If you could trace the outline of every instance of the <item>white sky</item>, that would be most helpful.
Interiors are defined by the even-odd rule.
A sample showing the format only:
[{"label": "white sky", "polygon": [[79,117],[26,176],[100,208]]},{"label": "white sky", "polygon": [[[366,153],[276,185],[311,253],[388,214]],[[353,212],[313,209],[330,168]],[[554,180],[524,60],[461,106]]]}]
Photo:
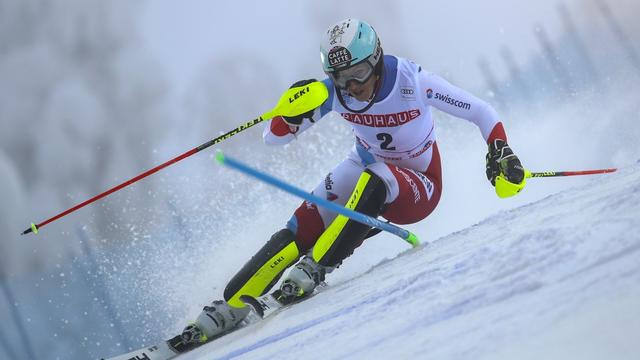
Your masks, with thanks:
[{"label": "white sky", "polygon": [[[156,59],[166,69],[169,79],[179,94],[188,85],[201,67],[213,58],[228,52],[251,53],[264,57],[266,61],[281,66],[283,74],[292,73],[286,83],[308,76],[322,76],[318,52],[320,34],[333,22],[349,16],[362,18],[370,22],[379,33],[386,52],[413,59],[428,69],[448,77],[460,86],[472,89],[485,85],[477,65],[479,55],[489,58],[498,74],[503,63],[498,50],[508,44],[520,64],[532,53],[539,52],[540,46],[533,34],[534,24],[542,24],[552,37],[563,28],[556,8],[560,2],[555,0],[517,2],[506,0],[460,1],[394,1],[396,14],[388,15],[389,3],[374,1],[325,1],[317,4],[307,1],[223,2],[200,0],[173,1],[147,1],[140,23],[143,41]],[[564,0],[569,7],[576,0]],[[584,13],[575,13],[576,18],[584,17]],[[324,18],[332,18],[325,23]],[[586,6],[595,6],[589,2]]]}]

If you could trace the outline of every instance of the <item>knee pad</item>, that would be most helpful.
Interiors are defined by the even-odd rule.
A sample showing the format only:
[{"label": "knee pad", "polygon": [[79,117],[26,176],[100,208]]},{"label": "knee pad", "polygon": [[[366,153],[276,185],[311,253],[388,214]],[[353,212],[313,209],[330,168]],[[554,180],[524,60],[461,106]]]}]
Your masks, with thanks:
[{"label": "knee pad", "polygon": [[224,291],[224,298],[230,306],[239,307],[244,307],[245,305],[239,298],[243,295],[249,295],[253,297],[257,297],[266,293],[279,279],[284,271],[299,259],[300,255],[298,247],[296,244],[294,235],[289,229],[282,229],[273,235],[270,239],[243,267],[231,280],[227,285]]},{"label": "knee pad", "polygon": [[[324,266],[338,266],[344,259],[352,254],[356,247],[360,245],[367,235],[371,227],[352,220],[342,215],[338,215],[322,234],[314,246],[312,253],[313,259],[318,263]],[[367,169],[361,175],[350,197],[345,206],[346,208],[374,217],[376,217],[382,213],[386,196],[386,188],[382,179],[372,172]]]}]

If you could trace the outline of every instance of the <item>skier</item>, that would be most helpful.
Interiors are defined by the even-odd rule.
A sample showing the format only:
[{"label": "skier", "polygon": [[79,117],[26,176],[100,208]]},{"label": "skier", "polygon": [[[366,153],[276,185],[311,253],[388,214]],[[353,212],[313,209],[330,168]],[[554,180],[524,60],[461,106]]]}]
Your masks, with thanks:
[{"label": "skier", "polygon": [[[321,42],[321,58],[323,69],[328,76],[324,81],[330,93],[329,98],[316,110],[294,117],[275,117],[262,135],[267,144],[287,144],[315,124],[329,111],[336,111],[352,126],[356,144],[347,157],[335,167],[312,192],[316,195],[373,217],[380,216],[395,224],[411,224],[426,218],[438,204],[442,191],[441,166],[434,121],[431,115],[432,107],[476,124],[488,146],[486,158],[486,176],[493,186],[499,174],[515,186],[524,186],[524,168],[507,143],[507,137],[496,112],[490,105],[404,58],[384,54],[377,34],[368,23],[355,19],[346,19],[329,27]],[[298,301],[311,294],[319,283],[360,245],[372,228],[304,201],[281,231],[276,232],[230,281],[224,290],[224,300],[219,300],[204,308],[194,324],[187,327],[181,336],[184,343],[197,343],[231,330],[250,312],[240,298],[243,294],[257,297],[266,293],[275,285],[286,269],[295,264],[273,295],[282,304]],[[293,86],[300,86],[316,80],[297,81]]]}]

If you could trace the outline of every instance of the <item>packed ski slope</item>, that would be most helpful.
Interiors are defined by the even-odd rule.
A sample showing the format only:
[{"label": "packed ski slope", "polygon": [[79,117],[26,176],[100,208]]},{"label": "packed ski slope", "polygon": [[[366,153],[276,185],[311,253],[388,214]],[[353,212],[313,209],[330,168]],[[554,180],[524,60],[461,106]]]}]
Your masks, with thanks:
[{"label": "packed ski slope", "polygon": [[329,286],[312,298],[251,327],[236,332],[180,357],[186,359],[342,359],[423,358],[436,359],[638,359],[640,322],[640,165],[634,165],[611,175],[595,177],[585,185],[556,194],[526,206],[497,214],[476,225],[400,255],[355,278],[335,283],[328,277]]}]

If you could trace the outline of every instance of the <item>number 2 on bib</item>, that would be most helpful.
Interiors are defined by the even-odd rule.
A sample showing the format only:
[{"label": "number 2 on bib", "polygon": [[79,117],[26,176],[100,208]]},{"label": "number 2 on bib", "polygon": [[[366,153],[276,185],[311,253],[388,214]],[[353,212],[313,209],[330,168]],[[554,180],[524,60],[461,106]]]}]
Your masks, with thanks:
[{"label": "number 2 on bib", "polygon": [[394,150],[397,148],[394,146],[389,146],[393,139],[390,133],[378,133],[376,137],[377,137],[378,140],[382,141],[380,148],[383,150]]}]

